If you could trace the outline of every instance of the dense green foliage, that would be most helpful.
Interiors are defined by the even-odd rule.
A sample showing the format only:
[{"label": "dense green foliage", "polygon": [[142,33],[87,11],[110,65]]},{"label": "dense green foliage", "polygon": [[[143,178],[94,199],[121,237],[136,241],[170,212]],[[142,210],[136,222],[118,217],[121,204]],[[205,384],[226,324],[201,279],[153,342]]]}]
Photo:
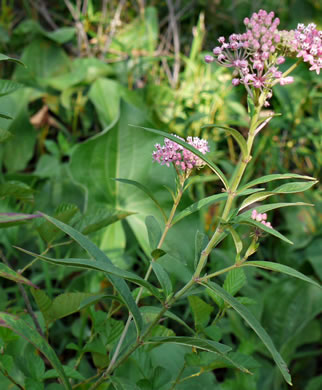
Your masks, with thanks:
[{"label": "dense green foliage", "polygon": [[[110,1],[80,1],[61,1],[49,6],[49,1],[2,1],[0,20],[0,85],[0,278],[0,388],[33,390],[90,389],[109,367],[113,356],[118,357],[113,375],[100,383],[98,389],[125,390],[187,390],[204,389],[227,390],[277,390],[289,388],[290,370],[294,390],[319,390],[322,385],[319,363],[321,348],[322,211],[321,186],[312,178],[321,176],[322,151],[321,102],[321,78],[301,64],[294,73],[295,82],[287,87],[275,86],[269,113],[278,113],[255,139],[252,154],[228,217],[221,219],[239,154],[249,158],[246,140],[252,107],[243,88],[232,88],[230,70],[204,63],[204,54],[213,47],[217,37],[241,28],[243,18],[253,12],[253,2],[208,1]],[[207,138],[210,148],[205,168],[189,178],[168,232],[167,221],[174,200],[178,199],[179,184],[175,169],[151,163],[154,144],[163,142],[163,132]],[[259,5],[277,13],[285,27],[294,28],[298,22],[316,22],[321,5],[316,1],[271,0]],[[223,228],[202,275],[196,273],[209,239],[221,223]],[[274,229],[270,229],[251,219],[250,205],[263,213],[269,211]],[[251,232],[263,231],[256,245]],[[121,350],[116,353],[122,333],[125,337]],[[144,278],[151,261],[150,278]],[[286,69],[294,60],[287,60]]]}]

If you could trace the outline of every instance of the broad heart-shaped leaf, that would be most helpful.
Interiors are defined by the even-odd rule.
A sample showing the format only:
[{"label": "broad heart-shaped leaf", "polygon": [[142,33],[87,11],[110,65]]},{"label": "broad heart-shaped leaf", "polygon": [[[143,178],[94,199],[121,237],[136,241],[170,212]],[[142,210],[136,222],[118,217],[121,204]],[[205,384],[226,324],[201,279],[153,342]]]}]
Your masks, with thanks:
[{"label": "broad heart-shaped leaf", "polygon": [[22,283],[36,288],[38,287],[36,286],[27,279],[21,275],[10,268],[6,265],[2,263],[0,263],[0,277],[14,281],[18,283]]},{"label": "broad heart-shaped leaf", "polygon": [[135,127],[143,129],[149,132],[151,132],[157,134],[161,136],[169,139],[178,144],[179,144],[190,151],[196,155],[205,162],[206,165],[213,170],[222,182],[223,183],[226,190],[228,190],[229,186],[228,182],[225,176],[219,167],[218,167],[212,162],[204,155],[195,148],[179,138],[165,132],[158,130],[150,128],[148,128],[140,126],[135,126]]},{"label": "broad heart-shaped leaf", "polygon": [[245,190],[246,189],[252,187],[256,185],[265,183],[270,182],[275,180],[296,179],[308,180],[312,180],[315,181],[316,179],[312,177],[303,175],[287,173],[288,174],[276,174],[266,175],[259,178],[251,181],[244,185],[239,188],[238,193]]},{"label": "broad heart-shaped leaf", "polygon": [[266,261],[250,261],[243,263],[243,267],[248,266],[256,267],[265,269],[278,272],[283,273],[302,280],[321,288],[321,286],[316,282],[310,278],[296,270],[283,264]]},{"label": "broad heart-shaped leaf", "polygon": [[229,294],[221,287],[217,284],[213,282],[209,281],[206,283],[200,283],[205,287],[213,291],[218,295],[236,311],[246,322],[255,332],[262,341],[267,348],[271,354],[275,362],[279,368],[285,380],[288,384],[292,385],[291,381],[291,377],[286,364],[275,347],[271,339],[265,330],[258,321],[248,309]]},{"label": "broad heart-shaped leaf", "polygon": [[153,201],[160,211],[165,221],[167,221],[167,217],[163,209],[160,204],[149,189],[147,187],[140,183],[134,180],[133,180],[117,178],[115,180],[119,181],[119,182],[136,186],[138,188],[147,194],[150,198]]},{"label": "broad heart-shaped leaf", "polygon": [[43,337],[40,336],[38,332],[27,323],[23,320],[19,318],[6,313],[0,312],[0,326],[5,327],[14,331],[15,333],[24,338],[30,343],[34,345],[48,360],[56,370],[63,384],[65,389],[71,390],[71,386],[66,376],[62,366],[57,356],[52,348]]},{"label": "broad heart-shaped leaf", "polygon": [[235,367],[241,371],[247,373],[251,373],[247,369],[243,367],[231,359],[227,354],[232,348],[228,346],[211,340],[203,339],[195,337],[173,336],[166,337],[152,337],[144,343],[155,344],[172,343],[186,346],[214,353],[219,355],[224,361],[228,362]]},{"label": "broad heart-shaped leaf", "polygon": [[247,144],[245,139],[242,135],[241,133],[234,129],[229,127],[218,125],[213,125],[209,124],[209,125],[202,126],[202,128],[217,128],[222,130],[227,134],[232,136],[238,144],[241,150],[243,157],[246,157],[247,155]]},{"label": "broad heart-shaped leaf", "polygon": [[35,218],[39,218],[43,217],[39,214],[30,214],[10,213],[0,213],[0,228],[3,228],[13,226],[27,222],[27,221]]},{"label": "broad heart-shaped leaf", "polygon": [[[53,218],[43,214],[45,218],[76,241],[82,248],[86,250],[89,255],[93,257],[94,260],[88,260],[84,259],[82,263],[89,268],[93,264],[93,268],[98,267],[96,269],[106,272],[108,278],[123,299],[130,312],[132,313],[138,332],[140,332],[142,325],[142,319],[137,306],[125,281],[121,277],[115,276],[119,270],[113,265],[108,257],[95,245],[83,235],[71,227]],[[65,265],[76,265],[75,263],[69,262],[70,263]]]},{"label": "broad heart-shaped leaf", "polygon": [[[152,152],[155,144],[158,140],[155,135],[129,126],[129,123],[141,126],[151,126],[148,121],[147,110],[136,93],[129,91],[124,92],[121,86],[116,83],[116,88],[109,88],[108,79],[100,79],[95,82],[99,87],[96,94],[91,93],[91,102],[95,102],[101,113],[99,117],[104,130],[99,134],[81,144],[77,145],[72,154],[70,166],[70,172],[74,181],[80,184],[85,191],[85,210],[93,205],[100,208],[109,208],[125,210],[134,213],[126,219],[145,252],[149,256],[151,251],[148,242],[145,220],[147,215],[154,215],[162,225],[158,209],[153,201],[137,187],[128,185],[112,179],[119,177],[137,181],[147,187],[157,197],[160,204],[167,212],[171,205],[171,198],[164,186],[173,187],[175,168],[152,163]],[[180,228],[188,228],[185,234],[190,236],[188,240],[178,242],[177,238],[172,238],[178,229],[174,227],[170,229],[165,242],[168,250],[174,248],[179,251],[188,259],[193,247],[191,222],[200,223],[196,217],[192,216],[181,224]],[[111,116],[106,116],[111,100],[116,99],[115,90],[122,93],[122,99],[112,122]]]}]

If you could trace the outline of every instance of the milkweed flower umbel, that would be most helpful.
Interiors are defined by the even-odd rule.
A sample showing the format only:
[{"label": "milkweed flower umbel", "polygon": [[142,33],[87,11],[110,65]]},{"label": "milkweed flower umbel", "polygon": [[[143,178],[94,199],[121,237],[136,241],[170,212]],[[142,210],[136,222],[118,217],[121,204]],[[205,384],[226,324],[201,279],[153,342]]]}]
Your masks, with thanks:
[{"label": "milkweed flower umbel", "polygon": [[[195,167],[200,168],[204,166],[205,162],[192,152],[179,144],[165,137],[164,141],[164,145],[156,144],[155,145],[156,150],[152,153],[153,161],[157,162],[161,165],[165,165],[169,167],[172,163],[180,171],[187,172],[185,171],[191,170]],[[186,142],[192,146],[204,155],[209,151],[208,143],[205,139],[201,139],[197,137],[187,137],[187,141],[182,138],[177,136],[175,136],[179,139]]]},{"label": "milkweed flower umbel", "polygon": [[293,77],[285,77],[278,67],[285,62],[285,55],[292,56],[302,57],[304,62],[308,62],[311,66],[309,70],[314,70],[319,74],[322,63],[322,47],[321,42],[322,36],[322,32],[317,30],[314,23],[309,24],[307,27],[302,24],[298,25],[296,30],[286,31],[279,31],[278,28],[280,21],[273,12],[268,13],[264,9],[252,14],[251,18],[245,18],[244,23],[246,27],[246,32],[239,34],[231,34],[227,40],[225,37],[219,37],[218,41],[220,45],[216,46],[213,50],[213,55],[207,55],[204,60],[208,63],[215,62],[221,66],[233,68],[235,76],[232,81],[233,87],[243,83],[250,92],[250,87],[255,91],[266,92],[266,97],[265,106],[269,106],[268,99],[272,96],[271,89],[277,83],[283,86],[291,83],[294,81]]}]

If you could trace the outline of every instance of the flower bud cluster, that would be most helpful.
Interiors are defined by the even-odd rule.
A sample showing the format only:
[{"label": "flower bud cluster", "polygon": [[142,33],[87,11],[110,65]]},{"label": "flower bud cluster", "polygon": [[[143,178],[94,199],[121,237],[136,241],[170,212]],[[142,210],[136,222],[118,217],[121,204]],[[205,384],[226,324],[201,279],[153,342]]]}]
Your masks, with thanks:
[{"label": "flower bud cluster", "polygon": [[[279,70],[279,66],[285,62],[284,54],[297,53],[297,57],[303,57],[304,61],[311,64],[310,70],[316,70],[318,74],[321,67],[321,31],[318,31],[313,23],[310,24],[306,27],[300,23],[296,31],[279,31],[278,26],[280,22],[279,18],[275,18],[274,12],[267,13],[265,10],[261,10],[257,13],[254,13],[250,19],[245,17],[244,22],[246,28],[246,32],[242,34],[232,34],[227,41],[223,36],[218,39],[220,46],[213,48],[213,55],[207,55],[204,60],[208,63],[214,62],[226,67],[231,67],[235,69],[235,73],[238,77],[233,78],[232,83],[235,86],[242,84],[267,92],[267,99],[272,96],[271,89],[277,82],[281,85],[287,85],[294,81],[292,76],[283,77],[283,73]],[[269,105],[267,100],[265,106]]]},{"label": "flower bud cluster", "polygon": [[[165,138],[163,147],[159,144],[155,145],[156,150],[152,153],[153,160],[157,162],[161,165],[165,165],[169,167],[172,162],[176,167],[182,171],[192,170],[195,167],[200,168],[204,166],[204,161],[196,155],[175,142],[169,139]],[[204,155],[209,151],[208,143],[206,140],[195,137],[187,137],[186,141],[182,138],[175,135],[179,139],[186,142],[195,148]]]},{"label": "flower bud cluster", "polygon": [[252,219],[257,221],[260,222],[266,226],[270,228],[272,228],[272,227],[271,223],[266,221],[267,219],[267,215],[266,213],[260,214],[262,213],[258,213],[255,209],[252,212],[251,217]]}]

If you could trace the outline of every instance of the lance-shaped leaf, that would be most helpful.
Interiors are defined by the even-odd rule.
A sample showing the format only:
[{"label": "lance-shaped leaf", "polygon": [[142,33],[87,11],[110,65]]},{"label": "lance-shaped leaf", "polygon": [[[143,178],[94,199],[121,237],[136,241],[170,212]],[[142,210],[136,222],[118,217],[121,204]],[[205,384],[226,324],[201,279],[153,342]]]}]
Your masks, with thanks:
[{"label": "lance-shaped leaf", "polygon": [[43,216],[39,214],[31,214],[11,213],[0,213],[0,228],[2,227],[6,227],[13,226],[27,222],[29,220],[36,218],[40,218]]},{"label": "lance-shaped leaf", "polygon": [[56,370],[63,384],[65,389],[71,390],[71,386],[66,376],[62,366],[57,356],[54,351],[44,338],[40,336],[38,332],[27,323],[23,320],[15,316],[5,313],[0,312],[0,326],[10,329],[17,334],[25,339],[30,343],[34,345],[48,360]]},{"label": "lance-shaped leaf", "polygon": [[[125,279],[133,283],[145,288],[150,291],[153,295],[159,299],[162,299],[157,289],[148,282],[142,278],[131,272],[120,269],[116,267],[111,263],[104,263],[100,261],[96,261],[91,259],[74,258],[60,259],[51,258],[40,254],[36,254],[19,247],[14,247],[25,253],[38,258],[42,260],[46,261],[52,264],[68,266],[85,269],[92,270],[100,271],[106,273],[109,277],[109,281],[111,277],[115,277]],[[127,306],[129,305],[128,302],[124,301]],[[125,298],[120,294],[123,299]]]},{"label": "lance-shaped leaf", "polygon": [[19,60],[15,58],[10,57],[1,53],[0,54],[0,61],[12,61],[24,66],[25,66],[25,64]]},{"label": "lance-shaped leaf", "polygon": [[163,290],[164,294],[167,299],[172,292],[172,284],[170,279],[167,273],[161,264],[157,263],[156,261],[152,261],[152,267],[155,274]]},{"label": "lance-shaped leaf", "polygon": [[[258,213],[265,213],[265,212],[280,208],[294,206],[315,206],[312,204],[301,202],[286,203],[280,202],[282,203],[275,203],[258,206],[256,206],[256,209]],[[238,222],[239,220],[244,218],[247,217],[247,218],[251,216],[252,212],[253,209],[246,211],[242,213],[234,219],[234,222]]]},{"label": "lance-shaped leaf", "polygon": [[147,187],[140,183],[134,180],[133,180],[118,178],[113,179],[116,180],[122,183],[129,184],[134,186],[138,188],[149,196],[150,198],[158,208],[160,211],[165,221],[167,221],[167,217],[164,210],[163,209],[160,204],[157,200],[153,194]]},{"label": "lance-shaped leaf", "polygon": [[230,358],[227,354],[231,349],[229,346],[210,340],[203,339],[195,337],[173,336],[169,336],[167,337],[154,337],[145,342],[146,344],[157,343],[155,344],[172,343],[182,345],[214,353],[220,356],[224,361],[228,362],[241,371],[247,373],[251,373],[247,369],[243,367]]},{"label": "lance-shaped leaf", "polygon": [[[75,229],[52,217],[42,214],[48,221],[64,232],[77,242],[82,248],[86,250],[89,255],[93,257],[93,260],[79,259],[79,265],[88,268],[95,268],[107,273],[107,277],[121,296],[130,312],[132,313],[139,334],[142,326],[142,319],[140,313],[136,304],[126,283],[120,274],[120,270],[112,264],[111,260],[95,245],[86,237]],[[77,265],[77,261],[67,261],[68,265]],[[59,263],[66,262],[66,260],[63,260]],[[136,274],[135,279],[137,280]],[[57,261],[52,261],[57,263]]]},{"label": "lance-shaped leaf", "polygon": [[257,179],[253,180],[239,188],[238,193],[243,191],[248,188],[252,187],[256,185],[265,183],[270,182],[276,180],[295,179],[310,180],[315,181],[316,179],[312,177],[303,175],[287,173],[288,174],[272,174],[263,176]]},{"label": "lance-shaped leaf", "polygon": [[159,135],[169,139],[178,144],[179,144],[196,155],[202,160],[203,160],[208,167],[213,170],[222,182],[223,183],[226,190],[228,190],[229,186],[228,182],[225,176],[218,166],[217,166],[195,148],[187,143],[187,142],[180,140],[179,138],[165,132],[158,130],[150,128],[148,128],[140,126],[134,126],[132,127],[140,128],[145,130]]},{"label": "lance-shaped leaf", "polygon": [[237,220],[239,221],[237,222],[255,226],[260,229],[290,244],[293,244],[293,242],[288,239],[283,235],[279,232],[273,228],[267,226],[262,223],[252,219],[253,218],[241,218]]},{"label": "lance-shaped leaf", "polygon": [[285,380],[288,384],[292,385],[291,381],[291,377],[286,364],[274,345],[271,339],[265,330],[258,321],[248,309],[229,294],[221,287],[217,284],[213,282],[209,281],[206,283],[200,283],[205,287],[213,291],[218,295],[236,311],[246,322],[255,332],[262,341],[267,348],[271,354],[274,360],[281,372]]},{"label": "lance-shaped leaf", "polygon": [[18,273],[16,272],[6,265],[2,263],[0,263],[0,277],[14,281],[18,283],[22,283],[30,286],[35,288],[39,288],[37,286],[32,283],[27,279]]},{"label": "lance-shaped leaf", "polygon": [[[184,218],[201,209],[201,208],[209,206],[213,204],[224,200],[228,198],[228,193],[221,193],[219,194],[211,195],[192,204],[177,214],[174,218],[172,224],[173,225],[175,224]],[[237,196],[241,196],[255,193],[264,190],[260,188],[256,188],[258,189],[253,189],[244,191]]]},{"label": "lance-shaped leaf", "polygon": [[321,286],[316,282],[310,278],[296,270],[283,264],[266,261],[248,261],[243,264],[243,267],[248,266],[261,268],[286,274],[291,276],[302,280],[321,288]]},{"label": "lance-shaped leaf", "polygon": [[264,191],[260,193],[256,193],[251,195],[244,200],[239,209],[239,211],[252,204],[252,203],[264,200],[269,197],[278,194],[283,194],[296,193],[305,191],[310,188],[318,182],[316,181],[311,181],[307,182],[297,182],[287,183],[280,186],[276,188],[272,191]]},{"label": "lance-shaped leaf", "polygon": [[238,144],[241,150],[242,154],[244,158],[247,156],[247,144],[244,138],[241,133],[234,129],[229,127],[218,125],[213,125],[209,124],[211,125],[206,125],[201,128],[217,128],[223,130],[227,135],[231,135],[235,140]]}]

